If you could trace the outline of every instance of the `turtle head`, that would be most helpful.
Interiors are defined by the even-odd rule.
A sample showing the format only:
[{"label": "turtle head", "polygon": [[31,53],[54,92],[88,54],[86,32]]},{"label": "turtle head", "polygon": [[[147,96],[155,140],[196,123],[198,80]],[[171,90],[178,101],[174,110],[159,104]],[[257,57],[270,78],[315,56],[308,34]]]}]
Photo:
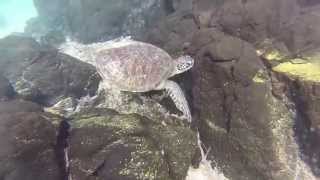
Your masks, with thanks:
[{"label": "turtle head", "polygon": [[174,69],[173,75],[179,74],[184,72],[192,68],[194,64],[194,59],[190,56],[186,55],[188,56],[182,56],[176,59],[175,60],[175,71]]}]

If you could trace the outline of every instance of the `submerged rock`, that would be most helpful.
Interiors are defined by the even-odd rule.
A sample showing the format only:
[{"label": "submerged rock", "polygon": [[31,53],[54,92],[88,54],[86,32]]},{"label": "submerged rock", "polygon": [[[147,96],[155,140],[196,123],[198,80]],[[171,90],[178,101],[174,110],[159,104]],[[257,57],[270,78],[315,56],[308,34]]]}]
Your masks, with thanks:
[{"label": "submerged rock", "polygon": [[319,45],[319,39],[320,31],[318,14],[320,6],[316,3],[312,1],[298,0],[271,0],[267,1],[263,0],[247,1],[242,0],[228,1],[215,0],[211,1],[205,0],[200,0],[193,3],[193,13],[195,20],[200,28],[217,28],[222,31],[250,42],[255,43],[263,41],[267,38],[273,37],[272,38],[283,41],[292,52],[298,52],[307,48],[311,48]]},{"label": "submerged rock", "polygon": [[[195,66],[193,70],[193,98],[194,118],[197,122],[201,138],[204,144],[208,147],[212,147],[212,151],[208,155],[208,159],[213,161],[223,172],[230,179],[266,179],[286,179],[290,180],[298,177],[304,179],[312,179],[313,176],[309,169],[301,159],[299,146],[295,139],[295,109],[289,99],[284,100],[280,100],[273,96],[273,83],[270,73],[269,66],[257,56],[255,48],[247,42],[233,36],[228,35],[220,31],[216,28],[202,28],[191,33],[193,37],[186,51],[192,54],[196,57]],[[172,43],[169,41],[168,43],[164,42],[163,48]]]},{"label": "submerged rock", "polygon": [[73,128],[71,132],[70,146],[71,162],[71,172],[74,179],[85,179],[89,178],[96,179],[170,179],[174,180],[185,178],[192,157],[196,149],[196,142],[195,133],[187,127],[179,125],[161,123],[160,119],[151,119],[135,114],[120,114],[113,110],[101,108],[97,109],[92,109],[88,112],[84,111],[74,116],[71,122]]},{"label": "submerged rock", "polygon": [[12,98],[15,94],[14,90],[10,83],[5,77],[0,74],[0,101],[7,99]]},{"label": "submerged rock", "polygon": [[[54,49],[42,46],[30,38],[11,36],[0,40],[0,50],[3,55],[0,59],[0,70],[13,86],[17,93],[17,96],[43,105],[45,112],[37,104],[22,100],[13,100],[5,104],[0,104],[0,108],[8,114],[6,121],[15,120],[15,115],[21,109],[25,109],[24,116],[30,116],[26,113],[34,114],[25,123],[31,126],[34,122],[45,123],[44,130],[37,126],[30,133],[40,134],[37,142],[42,143],[43,138],[50,138],[44,146],[32,146],[30,151],[40,153],[45,149],[47,154],[45,162],[39,160],[44,169],[52,166],[53,174],[45,175],[46,171],[39,175],[43,180],[45,176],[54,179],[71,176],[75,179],[169,179],[175,180],[185,178],[193,156],[197,148],[195,133],[178,119],[170,115],[167,108],[152,98],[139,93],[115,92],[98,87],[100,79],[95,70],[91,65],[58,52]],[[71,130],[69,138],[64,139],[63,149],[56,148],[56,145],[61,146],[61,141],[55,142],[56,138],[57,124],[62,120],[55,118],[51,113],[70,117]],[[30,179],[39,174],[33,170],[39,171],[37,163],[35,169],[30,169]],[[14,163],[16,159],[9,159],[8,163]],[[43,130],[47,131],[47,137],[42,135]],[[58,138],[63,136],[59,130]],[[71,175],[66,173],[69,167]],[[29,159],[26,164],[34,162]],[[22,148],[29,148],[26,144]],[[68,158],[64,155],[69,152]],[[23,153],[23,157],[28,155]]]},{"label": "submerged rock", "polygon": [[[297,148],[293,136],[293,127],[292,114],[288,108],[282,103],[273,98],[271,91],[271,86],[270,79],[262,62],[256,54],[254,47],[248,43],[215,30],[208,29],[200,31],[194,39],[194,43],[196,51],[197,61],[194,71],[194,94],[196,113],[199,123],[199,129],[202,140],[207,146],[212,147],[212,151],[208,157],[216,161],[223,170],[224,174],[231,179],[264,179],[292,179],[295,175],[297,158]],[[262,74],[258,80],[257,76],[258,72]],[[210,41],[204,42],[207,39],[210,35]]]},{"label": "submerged rock", "polygon": [[149,29],[145,36],[144,35],[144,40],[152,43],[161,47],[171,54],[176,55],[182,52],[184,48],[187,48],[193,36],[197,29],[197,25],[194,21],[193,16],[190,10],[185,10],[177,12],[158,22],[158,24],[154,27]]},{"label": "submerged rock", "polygon": [[[313,173],[319,176],[320,172],[319,162],[320,160],[319,152],[320,148],[319,144],[320,134],[320,115],[319,108],[320,102],[319,98],[320,88],[320,73],[319,55],[313,56],[303,56],[300,58],[304,59],[304,63],[297,64],[291,59],[287,59],[287,61],[272,67],[274,76],[277,80],[277,82],[274,86],[278,94],[285,95],[291,99],[297,110],[297,115],[295,121],[295,134],[302,152],[302,159],[306,161],[311,166]],[[282,84],[279,88],[278,84]]]},{"label": "submerged rock", "polygon": [[57,52],[57,50],[41,46],[34,40],[30,38],[15,36],[10,36],[0,40],[0,51],[1,55],[0,60],[0,73],[4,75],[10,82],[17,93],[25,98],[39,103],[43,105],[52,105],[56,103],[63,97],[71,97],[80,98],[81,96],[92,95],[95,93],[98,87],[99,78],[96,74],[95,69],[91,65],[84,63],[66,55]]},{"label": "submerged rock", "polygon": [[[317,175],[318,163],[316,152],[318,149],[316,144],[319,140],[315,133],[318,120],[317,111],[318,103],[316,98],[317,90],[318,66],[318,58],[304,59],[305,55],[319,46],[318,37],[320,30],[317,25],[317,7],[307,6],[308,2],[283,0],[279,1],[272,0],[268,1],[218,1],[199,0],[193,2],[190,15],[192,21],[197,28],[190,27],[186,37],[184,31],[178,31],[183,27],[181,15],[182,11],[178,11],[162,21],[154,28],[150,30],[151,34],[147,39],[165,48],[187,52],[196,57],[195,66],[193,70],[192,86],[194,118],[197,122],[202,141],[208,147],[212,146],[212,150],[207,159],[214,161],[216,165],[222,169],[224,174],[230,179],[292,179],[315,179],[314,175]],[[296,137],[303,136],[301,131],[313,131],[305,138],[297,141]],[[179,19],[174,26],[168,26],[167,20]],[[172,31],[175,38],[164,38],[164,34],[168,35]],[[304,155],[309,153],[310,157],[306,161]],[[260,50],[260,43],[267,49]],[[312,164],[313,172],[309,171]],[[309,163],[312,158],[315,163]],[[254,43],[255,47],[247,42]],[[269,62],[265,59],[274,59]],[[189,45],[183,47],[184,43]]]},{"label": "submerged rock", "polygon": [[214,180],[212,179],[219,180],[229,180],[223,175],[225,174],[221,173],[219,169],[215,168],[213,168],[211,164],[212,162],[206,158],[211,149],[207,149],[205,153],[202,143],[200,139],[199,132],[197,136],[198,138],[198,146],[200,150],[201,156],[201,160],[199,163],[199,168],[189,167],[188,174],[186,178],[186,180]]},{"label": "submerged rock", "polygon": [[55,161],[54,145],[55,143],[55,127],[53,123],[55,119],[46,114],[44,114],[39,106],[31,102],[16,100],[11,101],[0,102],[0,134],[1,138],[0,142],[1,146],[0,155],[0,175],[1,179],[16,180],[20,179],[31,180],[43,180],[41,179],[55,180],[59,179],[59,174],[58,167]]},{"label": "submerged rock", "polygon": [[[64,32],[66,34],[78,39],[83,42],[93,42],[111,39],[123,35],[127,35],[142,36],[146,30],[148,28],[154,25],[158,20],[167,15],[168,11],[166,1],[156,0],[150,0],[147,2],[143,0],[102,0],[90,1],[78,0],[65,2],[60,0],[59,1],[35,0],[35,5],[39,13],[39,17],[27,26],[28,33],[33,34],[38,34],[39,29],[47,29],[47,31],[56,30]],[[40,27],[38,28],[33,28],[32,26]]]}]

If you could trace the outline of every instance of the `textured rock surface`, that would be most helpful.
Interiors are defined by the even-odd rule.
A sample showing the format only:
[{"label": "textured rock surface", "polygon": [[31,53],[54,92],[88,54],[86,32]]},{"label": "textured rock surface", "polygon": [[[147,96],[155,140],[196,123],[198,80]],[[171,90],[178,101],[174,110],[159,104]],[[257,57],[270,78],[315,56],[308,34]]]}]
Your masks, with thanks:
[{"label": "textured rock surface", "polygon": [[[287,179],[293,179],[297,177],[304,179],[312,179],[313,175],[304,162],[310,164],[314,174],[318,174],[317,156],[319,138],[315,134],[316,125],[319,120],[318,111],[317,84],[305,82],[308,78],[299,78],[299,81],[288,81],[288,74],[282,73],[282,77],[274,75],[272,67],[291,60],[286,58],[296,58],[310,50],[318,47],[318,35],[320,31],[316,12],[317,6],[312,7],[307,5],[309,2],[283,0],[279,1],[216,1],[201,0],[193,1],[190,16],[181,16],[179,10],[160,23],[150,33],[147,40],[166,48],[186,52],[193,55],[196,59],[196,63],[193,69],[193,89],[192,93],[194,117],[198,124],[201,136],[207,147],[213,147],[209,155],[230,179]],[[256,51],[260,44],[278,49],[283,55],[276,61],[266,61],[258,57]],[[184,27],[180,22],[191,17],[193,27],[185,38],[183,32],[175,30]],[[174,32],[178,40],[171,38],[165,39],[161,32],[163,27],[165,33]],[[300,72],[309,72],[317,68],[305,69]],[[278,56],[278,52],[273,51],[269,56]],[[173,19],[171,23],[177,25],[172,27],[166,24]],[[316,72],[308,79],[318,77]],[[305,60],[296,60],[292,63],[300,63]],[[318,58],[311,58],[312,62],[319,61]],[[309,163],[312,158],[315,163]],[[295,99],[291,98],[293,92]],[[296,137],[301,140],[296,142]],[[286,90],[291,92],[285,94]],[[259,55],[262,51],[257,51]],[[310,157],[305,157],[306,153]],[[273,44],[276,40],[277,44]]]},{"label": "textured rock surface", "polygon": [[15,36],[10,36],[0,41],[0,51],[1,55],[0,60],[0,74],[2,74],[10,81],[16,92],[26,98],[40,103],[44,105],[54,105],[60,98],[67,97],[72,97],[79,98],[86,95],[93,95],[96,91],[98,87],[99,78],[96,74],[95,68],[63,54],[58,53],[56,49],[50,49],[40,46],[34,39]]},{"label": "textured rock surface", "polygon": [[319,142],[320,137],[319,130],[320,117],[319,119],[319,98],[320,66],[317,51],[312,52],[308,52],[309,56],[301,56],[300,58],[290,59],[284,59],[283,62],[276,60],[282,54],[278,54],[278,57],[274,56],[265,56],[272,59],[264,59],[267,61],[279,61],[276,65],[271,63],[273,71],[273,79],[277,79],[273,84],[274,93],[279,97],[283,97],[285,95],[290,98],[293,103],[295,104],[297,113],[295,126],[297,139],[301,149],[303,159],[310,164],[314,173],[319,176],[320,173],[318,164],[320,160],[319,153]]},{"label": "textured rock surface", "polygon": [[[164,17],[168,12],[167,1],[155,0],[151,0],[147,2],[140,0],[101,0],[87,1],[83,0],[69,1],[60,1],[34,0],[37,9],[40,15],[40,18],[34,20],[29,25],[28,29],[31,34],[37,34],[40,29],[59,30],[68,34],[75,38],[85,42],[89,42],[105,40],[120,36],[125,34],[130,35],[141,36],[146,29],[146,28],[150,27],[162,17]],[[31,26],[40,27],[36,29]]]},{"label": "textured rock surface", "polygon": [[1,138],[0,142],[1,146],[0,155],[0,178],[6,180],[16,180],[20,179],[31,180],[43,180],[41,179],[55,180],[59,179],[59,169],[55,162],[54,143],[55,145],[55,129],[52,119],[45,114],[41,112],[41,108],[35,103],[19,100],[13,100],[11,101],[0,102],[0,134]]},{"label": "textured rock surface", "polygon": [[[4,90],[2,96],[10,96],[6,89],[11,88],[7,78],[13,86],[11,90],[17,93],[16,97],[30,100],[46,106],[45,111],[38,105],[29,101],[15,99],[10,101],[5,101],[0,104],[0,118],[4,123],[3,134],[10,133],[2,142],[10,144],[8,152],[4,147],[4,158],[0,176],[6,179],[22,179],[23,172],[27,171],[25,179],[62,179],[66,177],[65,166],[69,163],[72,177],[76,179],[168,179],[176,180],[185,178],[193,156],[197,150],[196,135],[189,127],[183,125],[180,120],[170,116],[165,107],[149,97],[140,94],[105,91],[97,87],[100,79],[92,66],[63,54],[58,53],[55,49],[42,46],[30,38],[10,36],[0,41],[0,51],[3,55],[0,59],[1,72],[4,76],[1,80],[1,86]],[[48,112],[69,116],[72,129],[69,138],[62,129],[58,130],[57,125],[61,120]],[[69,151],[70,162],[65,162],[63,148]],[[22,157],[9,158],[16,151],[20,152]],[[11,153],[11,144],[20,143],[19,149],[13,149]],[[56,135],[65,139],[56,141]],[[20,162],[22,158],[26,158],[24,162]],[[19,130],[20,126],[26,129]]]},{"label": "textured rock surface", "polygon": [[194,33],[197,29],[197,25],[194,21],[193,16],[190,9],[187,8],[180,11],[175,12],[175,13],[170,15],[166,18],[158,23],[155,28],[150,29],[144,39],[152,43],[160,46],[172,54],[177,54],[184,49],[182,47],[187,47],[190,42],[192,37]]},{"label": "textured rock surface", "polygon": [[194,133],[187,127],[171,124],[162,124],[159,120],[154,120],[135,114],[124,115],[109,109],[94,109],[89,112],[83,112],[75,116],[73,121],[71,121],[73,128],[70,141],[71,167],[72,176],[77,179],[86,179],[91,177],[93,179],[131,179],[184,179],[186,174],[196,147],[196,138]]},{"label": "textured rock surface", "polygon": [[[271,83],[266,70],[262,62],[256,54],[254,47],[248,43],[215,30],[206,29],[199,32],[192,44],[199,48],[196,53],[197,63],[194,69],[194,107],[196,111],[195,117],[199,119],[199,128],[203,141],[209,146],[213,148],[211,154],[218,163],[223,168],[225,175],[233,179],[266,179],[293,179],[297,170],[299,158],[297,155],[298,148],[294,141],[292,114],[287,108],[284,103],[277,100],[272,96],[271,89]],[[307,178],[307,176],[302,172],[300,177]],[[205,39],[210,41],[203,42]]]},{"label": "textured rock surface", "polygon": [[303,155],[303,159],[310,164],[313,171],[317,176],[320,176],[320,169],[319,167],[320,157],[319,153],[320,149],[319,143],[320,137],[320,125],[319,127],[320,120],[319,116],[320,114],[319,107],[320,101],[319,96],[320,86],[319,82],[301,81],[297,79],[293,78],[289,76],[289,79],[286,75],[278,74],[278,78],[285,84],[286,93],[291,97],[297,108],[297,114],[296,125],[297,135]]},{"label": "textured rock surface", "polygon": [[262,41],[266,38],[272,38],[279,39],[285,42],[288,47],[293,51],[301,51],[302,48],[306,48],[310,46],[318,45],[320,30],[319,25],[319,6],[310,6],[313,2],[293,0],[274,0],[266,1],[262,0],[250,1],[237,0],[233,1],[217,1],[200,0],[194,3],[193,13],[196,21],[200,27],[215,27],[224,32],[243,39],[250,42],[254,43]]},{"label": "textured rock surface", "polygon": [[10,83],[4,76],[0,75],[0,101],[13,97],[15,94],[15,93]]}]

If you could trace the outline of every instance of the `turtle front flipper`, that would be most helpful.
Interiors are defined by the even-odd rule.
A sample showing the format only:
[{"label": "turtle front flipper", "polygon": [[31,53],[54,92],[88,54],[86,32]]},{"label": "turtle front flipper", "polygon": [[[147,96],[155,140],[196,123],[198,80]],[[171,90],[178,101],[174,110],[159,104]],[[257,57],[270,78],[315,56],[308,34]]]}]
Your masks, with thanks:
[{"label": "turtle front flipper", "polygon": [[183,118],[186,118],[190,123],[192,120],[192,119],[188,103],[182,90],[178,84],[173,81],[167,80],[163,82],[159,89],[164,89],[166,90],[173,101],[176,107],[182,112],[183,112]]}]

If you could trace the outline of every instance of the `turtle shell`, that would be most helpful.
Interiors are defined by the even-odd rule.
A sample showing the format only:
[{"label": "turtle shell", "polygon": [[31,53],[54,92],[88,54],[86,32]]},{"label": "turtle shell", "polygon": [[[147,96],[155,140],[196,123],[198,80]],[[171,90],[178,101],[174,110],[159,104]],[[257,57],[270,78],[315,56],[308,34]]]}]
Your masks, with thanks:
[{"label": "turtle shell", "polygon": [[143,92],[149,91],[155,89],[160,83],[168,78],[172,73],[174,69],[173,61],[171,57],[168,53],[161,49],[153,45],[146,43],[134,41],[130,41],[128,42],[115,42],[112,47],[101,48],[96,52],[95,59],[96,63],[96,67],[99,73],[103,79],[112,84],[112,86],[122,91]]}]

